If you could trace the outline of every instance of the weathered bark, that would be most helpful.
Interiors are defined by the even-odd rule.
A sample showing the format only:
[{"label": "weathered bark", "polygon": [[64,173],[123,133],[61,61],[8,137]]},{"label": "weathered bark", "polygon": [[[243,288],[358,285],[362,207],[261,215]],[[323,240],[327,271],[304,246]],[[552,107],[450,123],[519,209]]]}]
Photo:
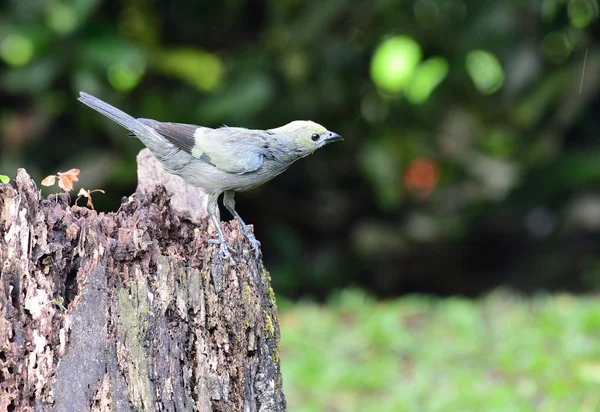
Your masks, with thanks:
[{"label": "weathered bark", "polygon": [[[0,410],[115,411],[143,410],[192,411],[277,411],[286,409],[279,366],[279,331],[277,310],[268,275],[261,262],[255,259],[236,222],[222,225],[231,245],[237,252],[237,265],[221,259],[216,248],[207,244],[209,224],[195,212],[186,214],[185,195],[191,189],[178,182],[167,189],[152,183],[163,182],[154,175],[150,183],[142,172],[138,195],[125,199],[118,213],[106,214],[71,205],[67,194],[42,198],[38,189],[24,170],[19,170],[16,180],[0,187]],[[177,211],[171,206],[170,195],[177,204]]]}]

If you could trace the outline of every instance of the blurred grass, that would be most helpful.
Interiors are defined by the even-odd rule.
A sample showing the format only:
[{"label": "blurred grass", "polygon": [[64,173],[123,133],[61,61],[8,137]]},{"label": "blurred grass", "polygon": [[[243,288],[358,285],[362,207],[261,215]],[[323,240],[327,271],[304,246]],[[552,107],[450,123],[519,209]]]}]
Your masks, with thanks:
[{"label": "blurred grass", "polygon": [[570,295],[540,295],[528,299],[500,290],[478,301],[456,298],[437,299],[421,296],[413,296],[386,302],[376,301],[359,291],[349,290],[339,294],[325,306],[309,303],[281,306],[281,359],[285,391],[290,411],[454,411],[461,410],[510,411],[600,411],[600,300],[590,297],[574,297]]}]

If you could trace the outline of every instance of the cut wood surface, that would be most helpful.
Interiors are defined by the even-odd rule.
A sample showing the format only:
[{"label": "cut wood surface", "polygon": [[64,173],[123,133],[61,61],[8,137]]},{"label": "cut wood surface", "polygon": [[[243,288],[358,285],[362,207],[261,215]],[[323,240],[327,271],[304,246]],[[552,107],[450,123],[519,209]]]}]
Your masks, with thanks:
[{"label": "cut wood surface", "polygon": [[15,180],[0,186],[0,411],[56,410],[61,411],[283,411],[285,406],[279,362],[279,327],[277,310],[269,275],[261,261],[256,259],[237,222],[223,223],[223,229],[236,254],[236,265],[221,258],[216,247],[206,242],[216,234],[203,215],[201,192],[165,174],[147,153],[141,153],[138,193],[125,199],[117,213],[102,213],[72,205],[69,194],[50,195],[46,200],[24,169],[20,169]]}]

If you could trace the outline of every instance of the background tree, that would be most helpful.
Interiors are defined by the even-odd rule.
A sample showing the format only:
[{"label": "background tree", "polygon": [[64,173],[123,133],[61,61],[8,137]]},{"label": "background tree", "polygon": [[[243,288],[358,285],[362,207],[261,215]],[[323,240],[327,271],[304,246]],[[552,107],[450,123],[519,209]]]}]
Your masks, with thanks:
[{"label": "background tree", "polygon": [[475,294],[504,282],[528,290],[543,288],[589,289],[599,285],[600,263],[597,252],[600,241],[600,153],[597,140],[599,96],[598,4],[596,0],[492,1],[460,0],[374,1],[325,0],[300,2],[283,0],[145,2],[81,0],[72,2],[5,2],[0,19],[1,173],[13,176],[17,167],[25,167],[37,179],[61,169],[80,168],[83,187],[101,187],[108,192],[95,202],[99,210],[116,210],[122,196],[131,194],[135,186],[135,155],[142,146],[124,132],[75,102],[79,89],[95,94],[136,116],[215,126],[223,124],[260,128],[274,127],[295,119],[312,119],[343,135],[346,141],[299,163],[267,185],[237,199],[247,221],[255,224],[277,290],[290,296],[322,296],[341,285],[357,283],[383,295],[414,291]]}]

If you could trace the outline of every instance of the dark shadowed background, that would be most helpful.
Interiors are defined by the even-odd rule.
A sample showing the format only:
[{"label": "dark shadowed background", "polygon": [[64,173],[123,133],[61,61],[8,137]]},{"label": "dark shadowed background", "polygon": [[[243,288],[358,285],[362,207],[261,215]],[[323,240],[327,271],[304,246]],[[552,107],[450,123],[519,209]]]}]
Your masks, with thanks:
[{"label": "dark shadowed background", "polygon": [[596,0],[490,1],[469,0],[367,1],[320,0],[316,1],[274,0],[183,1],[5,0],[0,15],[0,173],[14,178],[17,167],[24,167],[39,182],[46,175],[74,168],[82,170],[73,195],[81,188],[106,190],[93,196],[97,210],[112,211],[136,189],[136,155],[143,146],[123,129],[75,101],[79,90],[91,93],[137,117],[214,126],[226,125],[268,129],[298,119],[311,119],[344,136],[344,143],[331,145],[302,160],[267,185],[237,197],[238,209],[247,222],[253,223],[279,296],[323,298],[341,287],[360,286],[380,296],[395,296],[409,292],[477,295],[503,283],[525,290],[592,290],[600,285],[600,30]]}]

